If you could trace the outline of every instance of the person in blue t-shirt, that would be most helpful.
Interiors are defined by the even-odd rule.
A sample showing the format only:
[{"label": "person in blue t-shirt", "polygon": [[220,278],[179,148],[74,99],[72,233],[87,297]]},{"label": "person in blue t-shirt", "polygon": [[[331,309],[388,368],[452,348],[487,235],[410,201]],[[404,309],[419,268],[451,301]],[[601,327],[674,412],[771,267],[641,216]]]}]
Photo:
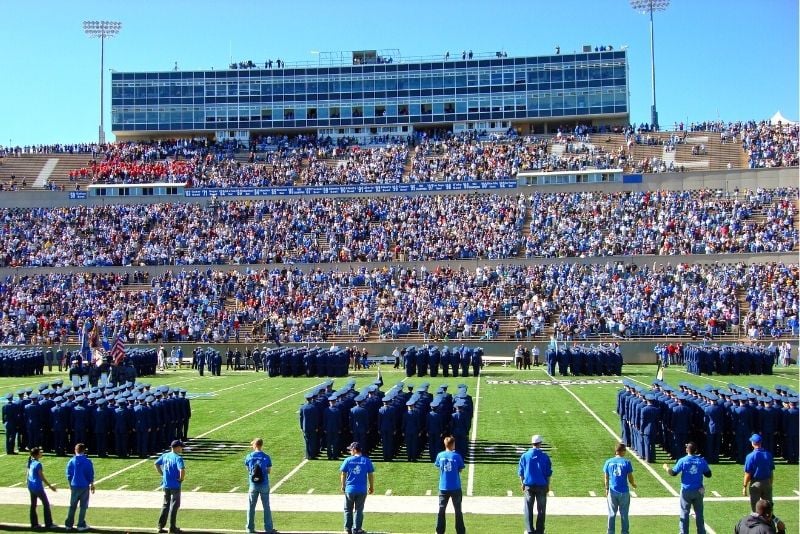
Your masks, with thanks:
[{"label": "person in blue t-shirt", "polygon": [[[544,534],[545,527],[547,496],[550,490],[550,479],[552,475],[552,464],[550,458],[542,449],[543,437],[535,434],[532,438],[532,447],[521,456],[518,467],[518,471],[525,500],[524,514],[525,528],[527,534]],[[533,507],[536,502],[536,523],[534,529],[533,516]]]},{"label": "person in blue t-shirt", "polygon": [[452,499],[454,509],[457,534],[466,534],[461,504],[462,500],[462,491],[460,473],[465,467],[463,458],[455,449],[455,438],[447,435],[444,439],[445,450],[438,453],[433,464],[439,469],[439,504],[436,528],[436,534],[444,534],[446,527],[446,510],[448,501]]},{"label": "person in blue t-shirt", "polygon": [[374,468],[371,460],[362,454],[362,447],[360,443],[354,442],[348,447],[352,455],[343,461],[339,469],[341,488],[345,495],[344,522],[345,531],[349,534],[365,534],[362,529],[364,504],[368,493],[374,494]]},{"label": "person in blue t-shirt", "polygon": [[263,443],[263,438],[256,438],[251,443],[253,451],[246,456],[244,463],[248,470],[249,488],[248,492],[249,500],[246,529],[247,533],[255,533],[255,510],[260,497],[264,513],[264,529],[266,534],[273,534],[277,532],[273,526],[269,497],[270,490],[269,477],[272,465],[270,456],[262,451]]},{"label": "person in blue t-shirt", "polygon": [[74,522],[76,509],[79,505],[79,514],[77,526],[77,531],[85,531],[90,529],[85,520],[89,502],[90,492],[94,494],[94,470],[92,462],[86,455],[86,447],[82,442],[75,445],[75,454],[69,461],[66,467],[66,476],[70,486],[71,493],[67,517],[65,521],[65,528],[72,529]]},{"label": "person in blue t-shirt", "polygon": [[180,534],[181,530],[176,525],[178,511],[180,507],[181,485],[185,478],[185,464],[181,455],[184,445],[179,439],[171,442],[171,452],[162,454],[155,462],[155,468],[162,477],[162,484],[164,491],[164,499],[158,523],[158,533],[167,533],[166,527],[167,519],[169,516],[169,534]]},{"label": "person in blue t-shirt", "polygon": [[[49,529],[53,527],[53,523],[49,501],[44,489],[45,485],[55,493],[56,489],[45,477],[41,460],[43,453],[39,447],[34,447],[30,449],[30,456],[27,463],[27,485],[30,496],[30,521],[32,529],[45,528]],[[38,524],[37,505],[37,500],[41,500],[43,508],[45,524],[42,526]]]},{"label": "person in blue t-shirt", "polygon": [[753,434],[750,438],[751,445],[754,449],[745,458],[742,495],[746,496],[749,488],[751,511],[756,512],[755,506],[759,499],[763,499],[772,502],[772,497],[773,473],[775,468],[773,455],[762,447],[762,437],[758,434]]},{"label": "person in blue t-shirt", "polygon": [[698,446],[693,442],[688,442],[686,446],[687,455],[679,459],[672,469],[667,463],[663,464],[663,469],[672,476],[681,475],[680,511],[679,534],[689,534],[689,517],[692,506],[695,512],[697,530],[698,534],[706,534],[703,512],[703,502],[705,491],[703,483],[703,477],[709,478],[713,475],[707,461],[698,455]]},{"label": "person in blue t-shirt", "polygon": [[618,443],[615,449],[615,456],[606,461],[603,468],[605,493],[608,504],[608,517],[607,534],[614,534],[616,517],[618,512],[621,519],[621,534],[629,534],[629,522],[630,492],[629,487],[637,488],[633,475],[633,467],[631,463],[625,456],[627,450],[625,443]]}]

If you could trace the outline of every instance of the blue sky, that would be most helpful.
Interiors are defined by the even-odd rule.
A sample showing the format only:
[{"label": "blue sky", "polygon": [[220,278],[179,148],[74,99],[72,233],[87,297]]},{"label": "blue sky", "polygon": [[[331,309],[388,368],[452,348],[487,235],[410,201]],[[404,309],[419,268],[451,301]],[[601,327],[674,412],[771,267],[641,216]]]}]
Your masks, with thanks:
[{"label": "blue sky", "polygon": [[[2,0],[0,69],[4,76],[0,88],[0,145],[91,141],[97,139],[100,42],[82,34],[83,19],[120,20],[123,24],[122,32],[106,43],[106,68],[125,71],[171,70],[176,61],[182,70],[226,67],[230,58],[260,62],[273,57],[289,62],[317,60],[311,51],[340,51],[370,49],[399,49],[403,56],[433,55],[470,49],[477,53],[505,50],[509,56],[549,54],[559,44],[563,53],[579,50],[583,44],[629,46],[631,120],[636,123],[650,121],[650,59],[648,18],[631,9],[627,0],[501,0],[487,1],[411,0],[265,1],[208,0],[70,1],[39,0],[34,10],[28,1]],[[766,119],[779,110],[789,119],[798,120],[798,0],[674,0],[666,11],[655,15],[658,111],[662,127],[679,121]],[[106,72],[106,134],[110,140],[110,78]]]}]

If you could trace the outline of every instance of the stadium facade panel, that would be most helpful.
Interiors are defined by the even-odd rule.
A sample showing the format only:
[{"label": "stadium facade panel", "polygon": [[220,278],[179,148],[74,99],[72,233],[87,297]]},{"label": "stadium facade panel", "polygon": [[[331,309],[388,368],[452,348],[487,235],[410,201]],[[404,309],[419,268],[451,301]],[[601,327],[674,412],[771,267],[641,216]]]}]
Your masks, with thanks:
[{"label": "stadium facade panel", "polygon": [[627,50],[542,56],[483,58],[460,60],[381,61],[347,65],[162,72],[112,72],[112,129],[117,138],[152,138],[191,134],[245,139],[258,134],[305,131],[334,136],[408,135],[413,130],[445,127],[456,131],[469,130],[504,131],[513,126],[520,134],[549,132],[564,124],[627,124],[629,105]]}]

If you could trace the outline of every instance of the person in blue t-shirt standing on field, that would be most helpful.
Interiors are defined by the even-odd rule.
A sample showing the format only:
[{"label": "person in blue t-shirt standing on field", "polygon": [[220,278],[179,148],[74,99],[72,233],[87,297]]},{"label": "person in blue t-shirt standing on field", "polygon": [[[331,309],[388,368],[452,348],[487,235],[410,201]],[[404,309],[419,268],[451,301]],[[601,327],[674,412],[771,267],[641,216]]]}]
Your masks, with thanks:
[{"label": "person in blue t-shirt standing on field", "polygon": [[761,498],[772,503],[773,493],[772,489],[773,481],[773,473],[775,468],[773,455],[762,447],[762,437],[758,434],[753,434],[750,438],[751,445],[754,449],[745,458],[742,495],[746,496],[749,489],[751,508],[752,513],[756,511],[756,504]]},{"label": "person in blue t-shirt standing on field", "polygon": [[[55,492],[56,488],[45,478],[41,460],[43,453],[39,447],[34,447],[30,449],[30,456],[27,463],[27,485],[30,496],[30,521],[32,529],[45,528],[50,530],[53,526],[50,504],[44,489],[45,485]],[[45,525],[38,525],[37,507],[38,500],[41,500],[43,508]]]},{"label": "person in blue t-shirt standing on field", "polygon": [[65,528],[71,531],[74,521],[76,508],[80,507],[77,526],[78,531],[86,531],[90,529],[85,520],[89,502],[90,491],[93,495],[95,489],[94,482],[94,470],[92,462],[86,455],[86,446],[82,442],[75,445],[75,455],[71,458],[66,467],[66,476],[70,486],[70,502],[67,517],[65,521]]},{"label": "person in blue t-shirt standing on field", "polygon": [[698,446],[693,442],[688,442],[686,446],[687,455],[679,459],[672,469],[667,463],[663,464],[663,469],[672,476],[681,475],[680,511],[679,534],[689,534],[689,518],[692,506],[696,515],[697,534],[706,534],[703,511],[703,503],[705,491],[703,483],[703,477],[710,478],[712,473],[706,460],[698,455]]},{"label": "person in blue t-shirt standing on field", "polygon": [[605,493],[608,504],[608,519],[607,534],[614,534],[616,517],[618,512],[621,519],[621,534],[629,534],[629,520],[630,494],[629,487],[637,488],[633,475],[633,467],[630,461],[624,457],[627,449],[625,443],[618,443],[615,449],[615,456],[606,461],[603,468]]},{"label": "person in blue t-shirt standing on field", "polygon": [[247,533],[255,533],[255,511],[259,497],[264,511],[264,529],[266,534],[273,534],[277,532],[273,526],[269,497],[270,490],[269,477],[272,465],[270,456],[262,451],[263,443],[263,438],[256,438],[251,443],[253,451],[246,456],[244,463],[248,470],[249,488],[248,492],[249,500],[246,529]]},{"label": "person in blue t-shirt standing on field", "polygon": [[[177,514],[180,507],[181,493],[181,487],[185,477],[185,464],[181,455],[184,445],[179,439],[171,442],[171,452],[162,454],[155,462],[155,468],[162,477],[162,484],[164,492],[164,498],[160,516],[158,522],[158,533],[180,534],[181,530],[176,526]],[[165,527],[169,516],[169,532]]]},{"label": "person in blue t-shirt standing on field", "polygon": [[365,534],[362,528],[364,506],[367,494],[374,494],[374,467],[370,459],[362,454],[363,449],[360,443],[354,442],[348,447],[352,455],[345,459],[339,468],[341,489],[345,493],[344,526],[347,534]]},{"label": "person in blue t-shirt standing on field", "polygon": [[445,450],[438,453],[433,464],[439,469],[439,504],[436,528],[436,534],[444,534],[446,527],[446,510],[448,501],[452,499],[454,509],[457,534],[466,534],[462,510],[462,491],[460,473],[465,467],[463,458],[455,449],[455,438],[447,435],[444,439]]},{"label": "person in blue t-shirt standing on field", "polygon": [[[542,435],[533,435],[532,440],[532,447],[521,456],[518,467],[518,473],[524,494],[524,513],[525,529],[527,534],[544,534],[545,527],[547,496],[550,490],[550,479],[552,475],[552,464],[550,458],[541,448],[543,441]],[[536,502],[536,523],[534,529],[533,514],[533,507]]]}]

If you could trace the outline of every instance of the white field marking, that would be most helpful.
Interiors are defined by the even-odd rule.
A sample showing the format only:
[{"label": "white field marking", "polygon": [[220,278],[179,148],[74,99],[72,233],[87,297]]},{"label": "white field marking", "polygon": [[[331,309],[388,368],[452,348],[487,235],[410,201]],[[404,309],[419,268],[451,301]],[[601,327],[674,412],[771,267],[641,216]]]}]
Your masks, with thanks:
[{"label": "white field marking", "polygon": [[9,486],[10,487],[12,488],[17,487],[22,485],[22,482],[18,482]]},{"label": "white field marking", "polygon": [[425,494],[427,496],[431,496],[432,492],[432,490],[428,489]]},{"label": "white field marking", "polygon": [[716,491],[712,491],[711,493],[716,497],[721,497],[721,495]]},{"label": "white field marking", "polygon": [[272,487],[270,491],[273,493],[282,485],[292,476],[298,472],[309,460],[305,459],[303,461]]},{"label": "white field marking", "polygon": [[[304,388],[301,390],[290,394],[282,398],[237,418],[229,421],[215,428],[194,437],[193,439],[200,439],[219,430],[266,409],[276,404],[292,397],[306,391],[309,388]],[[135,468],[151,460],[149,459],[143,459],[96,481],[95,484],[103,482],[131,469]],[[292,474],[307,461],[305,461],[289,474]],[[249,382],[241,385],[244,385],[252,382]],[[188,441],[191,443],[191,439]]]},{"label": "white field marking", "polygon": [[501,412],[500,411],[496,411],[496,414],[500,414]]},{"label": "white field marking", "polygon": [[314,488],[310,488],[306,493],[308,494],[312,494],[315,490]]},{"label": "white field marking", "polygon": [[512,497],[513,495],[513,491],[509,490],[507,490],[507,495],[508,497]]},{"label": "white field marking", "polygon": [[[576,395],[563,384],[559,385],[572,396],[589,414],[593,416],[598,423],[604,428],[620,443],[621,438],[590,408]],[[642,464],[644,468],[662,484],[672,496],[676,497],[679,495],[673,487],[652,468],[652,466],[637,456],[636,455],[632,455],[638,462]]]},{"label": "white field marking", "polygon": [[[470,441],[473,446],[477,438],[477,434],[479,411],[480,393],[481,377],[477,378],[476,392],[474,400],[473,419],[472,431]],[[475,467],[474,448],[469,456],[467,492],[467,496],[472,496],[474,487],[474,477]]]},{"label": "white field marking", "polygon": [[156,488],[152,491],[160,491],[162,488],[162,486],[160,486]]},{"label": "white field marking", "polygon": [[385,493],[386,496],[390,496],[392,495],[392,491],[391,489],[387,489]]},{"label": "white field marking", "polygon": [[525,413],[523,411],[519,411],[520,415],[521,414]]},{"label": "white field marking", "polygon": [[796,490],[793,490],[793,491],[796,495],[800,496],[800,491]]},{"label": "white field marking", "polygon": [[565,411],[566,414],[569,414],[571,412],[569,411]]},{"label": "white field marking", "polygon": [[199,486],[191,490],[192,492],[196,492],[200,490],[202,486]]},{"label": "white field marking", "polygon": [[236,492],[239,488],[240,487],[233,487],[232,489],[228,491],[228,493],[232,493]]},{"label": "white field marking", "polygon": [[591,497],[595,497],[597,496],[595,492],[593,491],[589,491],[590,498]]},{"label": "white field marking", "polygon": [[630,490],[629,492],[631,496],[631,497],[636,498],[638,498],[638,496],[635,491]]},{"label": "white field marking", "polygon": [[706,380],[720,383],[728,385],[728,382],[721,380],[712,378],[706,375],[696,375],[689,372],[681,369],[677,369],[678,372],[694,377],[699,380],[706,381]]},{"label": "white field marking", "polygon": [[554,497],[555,495],[553,491],[551,489],[548,493],[549,498],[550,497]]},{"label": "white field marking", "polygon": [[123,485],[117,488],[116,491],[119,491],[124,489],[128,487],[127,483],[126,485]]},{"label": "white field marking", "polygon": [[546,414],[547,412],[548,411],[544,410],[543,409],[542,414]]}]

